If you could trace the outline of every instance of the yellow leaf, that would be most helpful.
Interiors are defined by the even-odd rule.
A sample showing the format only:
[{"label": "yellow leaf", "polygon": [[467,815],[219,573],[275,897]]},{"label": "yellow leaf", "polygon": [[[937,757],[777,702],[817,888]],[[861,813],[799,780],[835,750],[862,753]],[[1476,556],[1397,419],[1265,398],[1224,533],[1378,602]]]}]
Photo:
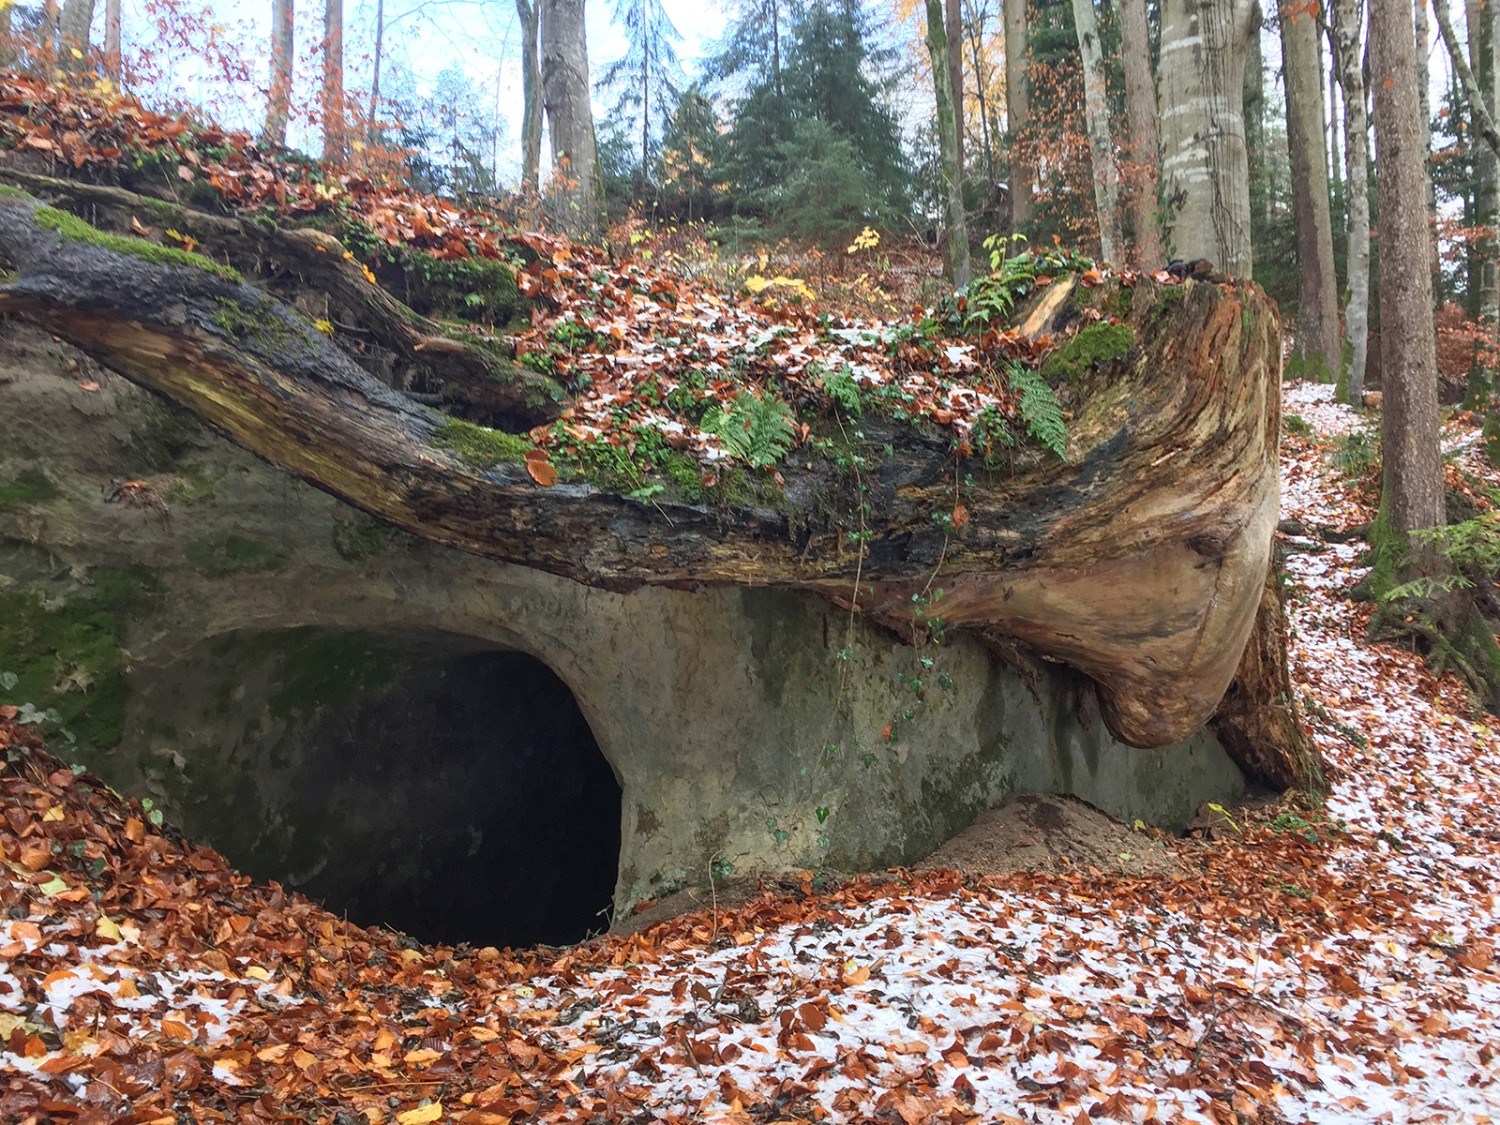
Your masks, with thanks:
[{"label": "yellow leaf", "polygon": [[101,915],[96,922],[95,929],[96,934],[108,941],[118,941],[121,937],[120,927],[106,915]]},{"label": "yellow leaf", "polygon": [[84,55],[82,51],[75,47],[74,48],[70,48],[71,54],[75,59],[83,59]]},{"label": "yellow leaf", "polygon": [[42,818],[44,822],[53,822],[65,820],[65,814],[61,806],[54,805],[48,809]]},{"label": "yellow leaf", "polygon": [[427,1125],[432,1122],[438,1121],[443,1115],[443,1105],[439,1102],[397,1114],[396,1121],[401,1125]]},{"label": "yellow leaf", "polygon": [[271,976],[270,972],[261,966],[251,965],[245,971],[245,976],[253,979],[264,980],[269,980]]},{"label": "yellow leaf", "polygon": [[314,321],[314,326],[318,331],[331,336],[334,332],[334,326],[329,320],[320,318]]},{"label": "yellow leaf", "polygon": [[40,885],[37,889],[48,896],[53,896],[65,893],[70,889],[68,884],[58,876],[54,875],[52,879]]}]

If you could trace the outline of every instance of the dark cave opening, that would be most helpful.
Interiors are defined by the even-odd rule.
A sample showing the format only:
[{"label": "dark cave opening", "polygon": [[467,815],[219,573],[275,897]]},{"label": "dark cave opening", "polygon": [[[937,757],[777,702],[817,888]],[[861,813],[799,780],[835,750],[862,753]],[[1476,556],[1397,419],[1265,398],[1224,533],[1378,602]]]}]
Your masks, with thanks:
[{"label": "dark cave opening", "polygon": [[[232,733],[185,777],[180,820],[187,833],[212,844],[249,875],[280,881],[362,926],[390,926],[426,943],[514,946],[573,943],[607,928],[619,857],[621,790],[568,686],[541,661],[522,652],[477,649],[470,638],[301,629],[224,639],[183,666],[169,692],[178,701],[220,693],[222,718]],[[221,703],[231,681],[233,704]]]},{"label": "dark cave opening", "polygon": [[329,746],[345,763],[356,764],[392,796],[389,846],[336,857],[297,889],[359,923],[388,925],[426,942],[496,945],[569,944],[606,928],[617,873],[620,831],[620,789],[569,689],[544,663],[524,653],[490,651],[434,661],[389,695],[360,707],[330,734]]}]

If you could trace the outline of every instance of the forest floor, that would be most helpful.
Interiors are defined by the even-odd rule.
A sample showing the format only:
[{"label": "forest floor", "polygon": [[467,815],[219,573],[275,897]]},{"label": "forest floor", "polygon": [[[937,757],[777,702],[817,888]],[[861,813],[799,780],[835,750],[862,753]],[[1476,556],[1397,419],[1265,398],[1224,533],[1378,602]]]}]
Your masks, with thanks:
[{"label": "forest floor", "polygon": [[[1347,601],[1364,545],[1335,536],[1369,521],[1374,492],[1359,471],[1356,415],[1331,403],[1331,388],[1290,385],[1286,409],[1311,425],[1283,438],[1283,515],[1307,534],[1285,536],[1293,674],[1303,715],[1335,773],[1327,803],[1210,810],[1184,841],[1110,824],[1087,847],[1067,829],[1068,803],[1036,804],[986,822],[936,861],[964,869],[889,873],[819,891],[810,872],[735,905],[723,904],[564,950],[447,949],[353,926],[282,890],[233,873],[222,858],[159,826],[160,815],[53,761],[11,707],[0,711],[0,849],[0,1120],[177,1121],[477,1122],[608,1121],[795,1122],[1488,1122],[1500,1116],[1500,821],[1500,735],[1455,680],[1434,681],[1414,654],[1363,641],[1368,607]],[[1487,508],[1499,477],[1481,463],[1472,421],[1447,425],[1449,481]],[[992,860],[1029,847],[1036,862],[996,875]]]}]

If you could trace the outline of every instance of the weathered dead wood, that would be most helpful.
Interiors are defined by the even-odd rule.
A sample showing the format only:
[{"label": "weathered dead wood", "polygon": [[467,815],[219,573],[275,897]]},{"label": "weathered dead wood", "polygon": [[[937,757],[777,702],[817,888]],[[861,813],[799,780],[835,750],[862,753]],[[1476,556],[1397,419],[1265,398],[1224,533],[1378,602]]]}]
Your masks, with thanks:
[{"label": "weathered dead wood", "polygon": [[[17,279],[0,288],[0,312],[25,317],[64,337],[122,374],[175,400],[253,452],[351,503],[431,540],[604,587],[749,583],[809,589],[850,604],[892,629],[913,629],[913,596],[941,585],[941,602],[925,608],[949,627],[975,629],[1072,665],[1097,681],[1102,714],[1118,737],[1139,745],[1166,745],[1201,728],[1234,676],[1261,602],[1278,501],[1279,329],[1270,303],[1254,286],[1193,283],[1169,291],[1143,279],[1131,290],[1082,290],[1060,279],[1030,313],[1029,329],[1064,334],[1086,306],[1107,299],[1136,335],[1128,356],[1078,370],[1058,391],[1070,417],[1067,461],[1051,459],[1011,473],[954,457],[951,436],[934,428],[866,417],[862,447],[874,466],[858,482],[810,445],[797,450],[785,468],[785,498],[777,503],[691,504],[663,495],[641,502],[577,480],[539,489],[520,462],[476,470],[434,443],[444,419],[369,378],[337,345],[267,294],[198,269],[158,264],[106,247],[62,240],[36,224],[29,201],[0,199],[0,250],[16,265]],[[932,519],[961,498],[970,518],[957,532]],[[848,545],[854,526],[870,533],[861,552]]]},{"label": "weathered dead wood", "polygon": [[406,372],[400,382],[428,392],[453,413],[505,429],[523,430],[554,418],[562,409],[563,389],[553,378],[511,361],[495,347],[462,337],[406,307],[368,277],[365,269],[336,238],[315,228],[283,227],[261,218],[216,214],[108,185],[89,184],[26,171],[0,157],[0,183],[11,184],[44,201],[87,218],[92,225],[123,236],[165,226],[201,244],[205,254],[227,261],[272,293],[313,317],[335,321],[347,339],[358,339],[365,349],[383,349]]}]

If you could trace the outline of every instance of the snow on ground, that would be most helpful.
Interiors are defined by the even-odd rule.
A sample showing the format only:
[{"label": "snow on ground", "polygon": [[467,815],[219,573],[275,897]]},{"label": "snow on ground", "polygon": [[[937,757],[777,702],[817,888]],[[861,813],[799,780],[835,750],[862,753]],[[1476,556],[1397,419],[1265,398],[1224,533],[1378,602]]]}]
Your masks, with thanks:
[{"label": "snow on ground", "polygon": [[[696,915],[555,954],[406,948],[220,869],[211,854],[172,846],[93,794],[83,814],[69,773],[6,780],[0,935],[0,1108],[62,1106],[79,1121],[113,1120],[124,1081],[198,1120],[270,1120],[294,1110],[309,1120],[425,1121],[966,1122],[1296,1122],[1485,1123],[1500,1115],[1500,826],[1500,752],[1493,717],[1476,718],[1458,684],[1434,681],[1415,655],[1363,642],[1364,612],[1344,594],[1360,574],[1360,543],[1323,543],[1317,531],[1354,529],[1370,518],[1365,494],[1347,488],[1316,441],[1291,435],[1283,445],[1284,511],[1310,533],[1286,542],[1291,656],[1302,712],[1337,778],[1324,808],[1234,813],[1225,835],[1179,844],[1184,872],[1169,876],[1021,875],[972,884],[946,873],[851,883],[831,894],[765,895],[743,909]],[[37,845],[54,821],[75,826],[80,860],[118,862],[115,883],[93,884],[44,869],[58,858]],[[1286,406],[1326,435],[1358,425],[1324,388],[1291,385]],[[1460,425],[1447,440],[1474,440]]]}]

